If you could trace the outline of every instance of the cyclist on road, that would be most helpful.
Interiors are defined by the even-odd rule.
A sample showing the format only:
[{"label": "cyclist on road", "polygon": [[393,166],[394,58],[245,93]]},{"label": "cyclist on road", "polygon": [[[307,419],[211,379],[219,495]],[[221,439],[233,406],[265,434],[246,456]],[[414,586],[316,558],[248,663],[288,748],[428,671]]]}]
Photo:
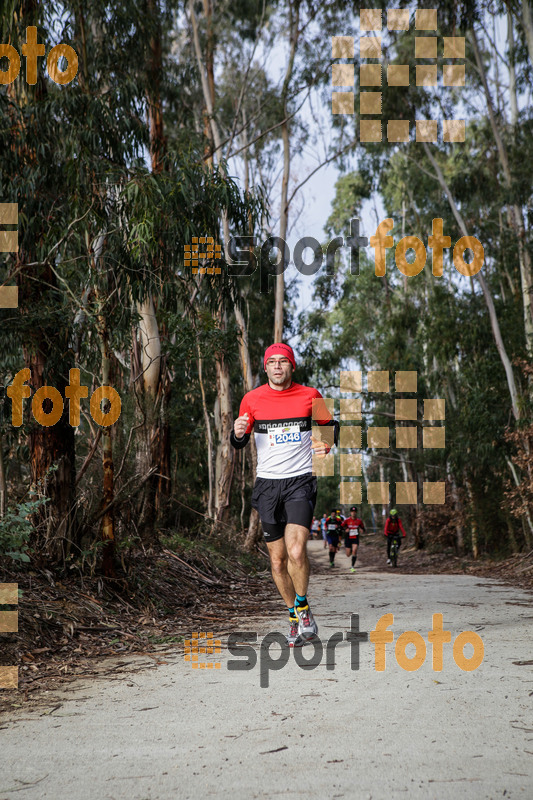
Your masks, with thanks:
[{"label": "cyclist on road", "polygon": [[[292,378],[296,365],[292,348],[286,344],[276,343],[266,349],[263,362],[268,382],[246,394],[240,405],[239,416],[236,420],[229,440],[237,450],[245,446],[254,432],[257,450],[257,477],[252,495],[252,506],[258,511],[269,554],[273,579],[288,608],[290,619],[290,630],[287,640],[289,646],[300,646],[317,635],[318,628],[308,604],[307,594],[309,575],[307,544],[317,493],[317,479],[312,473],[312,449],[316,456],[325,457],[337,439],[338,423],[333,420],[318,390],[295,383]],[[321,431],[320,442],[311,433],[312,427],[317,426],[333,426],[333,436]]]},{"label": "cyclist on road", "polygon": [[365,531],[365,527],[363,521],[357,517],[357,507],[353,505],[350,509],[350,516],[343,521],[342,526],[345,531],[345,542],[346,556],[351,558],[351,573],[355,572],[355,564],[357,560],[357,553],[359,542],[359,536],[360,530]]},{"label": "cyclist on road", "polygon": [[342,520],[338,515],[336,509],[333,509],[326,521],[327,535],[327,539],[329,546],[329,566],[331,569],[334,565],[335,554],[338,550],[339,539],[342,525]]},{"label": "cyclist on road", "polygon": [[[391,509],[388,517],[385,523],[384,534],[387,538],[387,564],[391,565],[390,553],[393,537],[398,540],[398,552],[401,545],[401,539],[406,537],[406,533],[401,520],[396,509]],[[402,531],[404,537],[401,537],[399,531]]]}]

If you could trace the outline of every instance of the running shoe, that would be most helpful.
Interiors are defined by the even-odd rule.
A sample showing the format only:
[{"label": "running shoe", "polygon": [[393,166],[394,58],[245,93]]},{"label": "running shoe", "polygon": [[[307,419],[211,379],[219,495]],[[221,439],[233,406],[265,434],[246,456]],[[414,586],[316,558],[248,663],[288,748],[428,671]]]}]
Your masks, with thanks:
[{"label": "running shoe", "polygon": [[288,646],[291,647],[297,647],[303,645],[303,640],[299,634],[299,617],[294,618],[290,617],[290,630],[288,636],[286,637]]},{"label": "running shoe", "polygon": [[391,559],[387,559],[387,565],[391,565],[392,561],[391,563]]},{"label": "running shoe", "polygon": [[303,640],[308,641],[314,638],[318,632],[318,627],[315,621],[312,613],[308,607],[300,610],[297,606],[295,609],[299,619],[299,635]]},{"label": "running shoe", "polygon": [[356,571],[355,567],[351,567],[350,571],[351,573],[355,573]]}]

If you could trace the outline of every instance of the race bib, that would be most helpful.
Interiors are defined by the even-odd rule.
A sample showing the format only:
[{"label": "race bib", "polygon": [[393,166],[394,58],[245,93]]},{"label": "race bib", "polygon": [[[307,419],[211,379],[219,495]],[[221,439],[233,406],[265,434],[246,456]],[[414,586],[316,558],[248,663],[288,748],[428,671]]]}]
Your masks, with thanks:
[{"label": "race bib", "polygon": [[287,426],[280,427],[268,426],[267,429],[268,433],[269,445],[271,447],[283,444],[292,443],[301,443],[301,436],[300,427],[297,425],[285,425]]}]

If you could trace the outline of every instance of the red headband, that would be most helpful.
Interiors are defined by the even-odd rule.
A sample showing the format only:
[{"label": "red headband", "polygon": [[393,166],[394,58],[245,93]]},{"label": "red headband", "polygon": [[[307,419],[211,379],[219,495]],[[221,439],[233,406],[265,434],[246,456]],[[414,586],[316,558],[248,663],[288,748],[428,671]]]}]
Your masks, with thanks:
[{"label": "red headband", "polygon": [[269,346],[266,350],[264,356],[264,366],[266,369],[266,363],[269,358],[275,355],[280,355],[286,357],[291,363],[294,370],[296,367],[294,353],[292,349],[289,345],[282,343],[276,343]]}]

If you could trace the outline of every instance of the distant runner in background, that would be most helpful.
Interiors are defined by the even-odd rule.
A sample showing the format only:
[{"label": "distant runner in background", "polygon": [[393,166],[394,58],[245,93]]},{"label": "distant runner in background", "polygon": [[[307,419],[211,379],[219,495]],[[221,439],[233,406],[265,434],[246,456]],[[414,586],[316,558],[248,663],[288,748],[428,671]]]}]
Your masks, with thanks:
[{"label": "distant runner in background", "polygon": [[315,517],[313,517],[311,528],[312,539],[313,538],[317,539],[319,538],[320,528],[320,524],[319,520]]},{"label": "distant runner in background", "polygon": [[329,546],[329,566],[331,569],[334,565],[335,555],[338,550],[339,539],[341,530],[342,522],[341,518],[337,514],[337,512],[334,508],[326,521],[327,535],[327,539]]},{"label": "distant runner in background", "polygon": [[346,556],[351,558],[351,573],[355,572],[355,564],[357,560],[357,553],[359,542],[359,536],[360,530],[365,531],[363,520],[357,517],[357,508],[353,505],[350,510],[350,516],[343,521],[342,526],[345,532],[345,542]]},{"label": "distant runner in background", "polygon": [[[393,537],[398,539],[398,550],[400,549],[401,543],[401,538],[406,538],[406,533],[396,509],[392,509],[385,523],[384,534],[387,538],[387,564],[391,565],[390,553]],[[402,531],[403,537],[400,536],[400,530]]]}]

